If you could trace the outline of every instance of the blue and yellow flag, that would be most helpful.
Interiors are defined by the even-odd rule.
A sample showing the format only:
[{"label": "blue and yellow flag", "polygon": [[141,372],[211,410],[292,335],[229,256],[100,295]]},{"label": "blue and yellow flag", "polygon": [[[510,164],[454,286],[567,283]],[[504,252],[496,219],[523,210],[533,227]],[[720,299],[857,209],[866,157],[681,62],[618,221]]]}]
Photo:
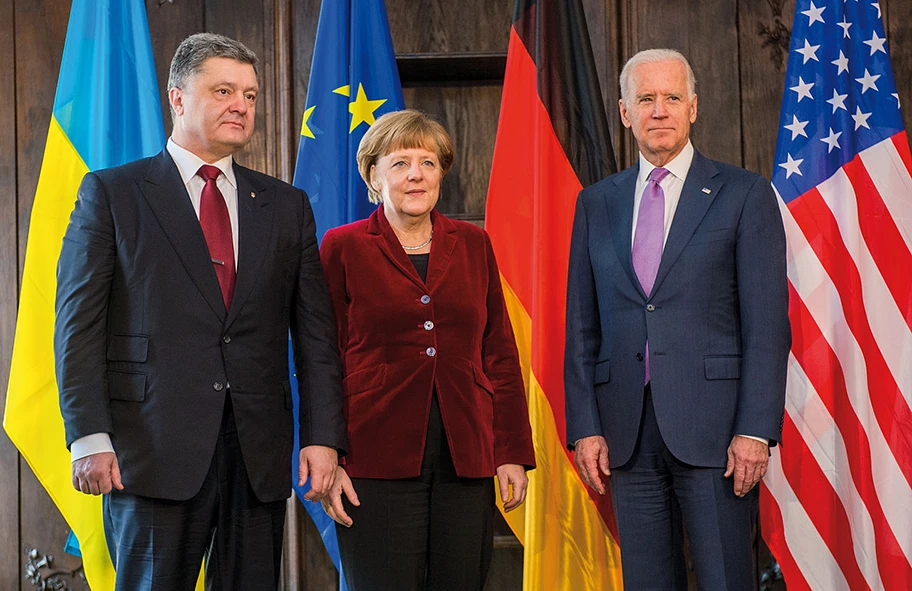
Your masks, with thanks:
[{"label": "blue and yellow flag", "polygon": [[165,143],[160,99],[145,8],[143,0],[73,0],[46,147],[31,216],[4,422],[6,432],[50,495],[81,544],[85,575],[92,590],[114,589],[114,572],[107,550],[102,523],[101,498],[78,493],[71,484],[71,458],[67,450],[55,379],[53,336],[56,267],[62,240],[81,179],[88,171],[113,166],[159,152]]},{"label": "blue and yellow flag", "polygon": [[[317,236],[320,241],[327,229],[367,217],[376,207],[368,201],[366,188],[358,173],[355,157],[362,136],[381,114],[403,109],[404,102],[383,0],[335,0],[322,2],[315,44],[293,184],[308,194],[316,218]],[[320,504],[303,502],[320,533],[329,554],[340,573],[340,586],[344,591],[346,584],[342,572],[334,523],[324,512]],[[294,388],[296,422],[299,401],[296,380],[291,380]],[[310,488],[308,483],[303,487],[294,487],[299,499]],[[293,464],[293,481],[297,482],[297,452]]]},{"label": "blue and yellow flag", "polygon": [[383,0],[339,0],[322,3],[312,63],[293,184],[308,193],[316,219],[318,240],[330,228],[367,217],[376,208],[368,201],[366,188],[358,173],[355,157],[362,136],[381,114],[403,109],[404,103]]}]

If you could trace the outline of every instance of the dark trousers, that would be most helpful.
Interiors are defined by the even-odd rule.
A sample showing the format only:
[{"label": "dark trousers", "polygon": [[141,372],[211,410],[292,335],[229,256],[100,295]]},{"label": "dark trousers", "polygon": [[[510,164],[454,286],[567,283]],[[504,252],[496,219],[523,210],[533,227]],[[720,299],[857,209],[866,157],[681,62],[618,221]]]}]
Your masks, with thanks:
[{"label": "dark trousers", "polygon": [[493,554],[494,478],[467,479],[456,475],[435,395],[433,400],[421,474],[417,478],[390,480],[354,478],[352,482],[362,505],[357,508],[346,502],[345,509],[354,521],[351,528],[336,526],[344,572],[350,591],[387,590],[481,590],[484,584]]},{"label": "dark trousers", "polygon": [[684,562],[682,522],[686,527],[689,545],[699,589],[709,591],[756,589],[752,555],[752,529],[756,515],[758,488],[741,498],[734,495],[732,478],[723,478],[724,468],[700,468],[683,464],[670,453],[663,440],[656,421],[651,394],[647,385],[644,409],[637,446],[631,460],[623,466],[612,470],[610,480],[613,505],[618,524],[625,590],[687,590],[687,576]]},{"label": "dark trousers", "polygon": [[115,491],[103,498],[104,524],[108,547],[115,566],[117,591],[157,590],[166,591],[193,590],[204,561],[206,590],[257,591],[277,588],[280,570],[286,501],[263,503],[258,500],[250,485],[239,444],[230,397],[228,398],[212,463],[199,493],[185,502],[157,499]]}]

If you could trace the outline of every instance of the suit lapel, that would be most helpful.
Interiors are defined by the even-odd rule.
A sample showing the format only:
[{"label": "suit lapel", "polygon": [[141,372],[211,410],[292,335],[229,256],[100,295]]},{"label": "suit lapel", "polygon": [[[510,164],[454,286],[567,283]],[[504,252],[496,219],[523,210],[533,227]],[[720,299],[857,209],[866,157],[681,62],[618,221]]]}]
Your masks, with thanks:
[{"label": "suit lapel", "polygon": [[405,252],[384,214],[382,205],[368,218],[368,232],[371,236],[374,243],[389,260],[397,268],[412,281],[425,290],[426,284],[419,278],[417,271]]},{"label": "suit lapel", "polygon": [[653,289],[653,294],[657,293],[663,281],[675,263],[714,200],[723,183],[718,171],[711,161],[695,151],[692,163],[686,179],[665,246]]},{"label": "suit lapel", "polygon": [[200,224],[176,166],[167,151],[163,150],[160,154],[152,159],[145,178],[140,181],[140,187],[145,199],[190,277],[216,315],[223,320],[227,316],[222,295]]},{"label": "suit lapel", "polygon": [[236,286],[225,326],[230,325],[249,296],[257,280],[272,232],[274,209],[275,188],[267,188],[256,182],[247,173],[247,169],[235,164],[234,169],[237,183],[239,247]]},{"label": "suit lapel", "polygon": [[431,217],[435,234],[430,253],[428,267],[426,284],[428,291],[432,290],[442,279],[457,243],[457,226],[450,220],[433,209]]},{"label": "suit lapel", "polygon": [[622,267],[635,287],[645,299],[646,295],[643,291],[632,265],[632,240],[633,230],[632,226],[634,198],[638,171],[638,166],[629,168],[617,175],[615,182],[615,191],[611,194],[606,195],[606,204],[608,211],[608,217],[615,249]]}]

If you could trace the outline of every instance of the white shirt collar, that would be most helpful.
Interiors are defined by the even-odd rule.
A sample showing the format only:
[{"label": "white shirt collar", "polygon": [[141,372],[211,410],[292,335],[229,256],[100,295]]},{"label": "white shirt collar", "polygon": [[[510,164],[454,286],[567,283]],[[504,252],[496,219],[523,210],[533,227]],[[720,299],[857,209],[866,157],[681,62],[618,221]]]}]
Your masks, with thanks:
[{"label": "white shirt collar", "polygon": [[[662,167],[666,169],[679,180],[684,181],[691,166],[695,151],[689,138],[686,144],[678,155]],[[644,185],[652,171],[656,167],[645,158],[642,153],[639,153],[639,165],[638,182]]]},{"label": "white shirt collar", "polygon": [[[193,153],[175,143],[171,137],[167,142],[167,149],[178,169],[184,184],[186,185],[196,176],[198,171],[201,166],[207,163]],[[220,170],[231,185],[235,190],[237,188],[233,165],[233,157],[229,155],[211,164]]]}]

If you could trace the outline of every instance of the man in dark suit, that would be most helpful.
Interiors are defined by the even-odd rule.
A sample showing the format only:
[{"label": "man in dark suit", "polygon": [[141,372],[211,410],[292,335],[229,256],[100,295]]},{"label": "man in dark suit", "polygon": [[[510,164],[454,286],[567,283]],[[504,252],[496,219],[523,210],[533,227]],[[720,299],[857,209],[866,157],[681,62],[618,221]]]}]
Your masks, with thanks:
[{"label": "man in dark suit", "polygon": [[256,56],[241,43],[216,34],[197,34],[184,40],[170,65],[169,99],[174,127],[166,148],[157,156],[85,175],[59,258],[55,350],[60,401],[73,462],[73,486],[87,494],[103,494],[105,533],[117,573],[117,589],[192,589],[205,556],[207,589],[265,589],[277,586],[294,433],[287,356],[288,331],[293,339],[301,402],[299,479],[311,478],[313,499],[322,497],[332,485],[339,454],[345,447],[339,359],[333,318],[316,243],[314,219],[305,194],[286,184],[238,165],[232,157],[252,136],[257,95]]},{"label": "man in dark suit", "polygon": [[574,224],[569,267],[565,371],[567,438],[583,481],[602,494],[605,490],[601,475],[610,475],[611,492],[618,523],[625,589],[686,589],[681,520],[686,526],[699,587],[703,589],[748,589],[756,586],[752,566],[752,526],[756,513],[757,483],[767,468],[769,449],[781,436],[788,350],[790,345],[784,232],[775,196],[769,183],[758,175],[703,157],[690,144],[689,131],[698,114],[693,73],[684,56],[672,50],[647,50],[631,58],[621,73],[620,115],[625,126],[632,129],[640,152],[639,163],[580,192]]}]

